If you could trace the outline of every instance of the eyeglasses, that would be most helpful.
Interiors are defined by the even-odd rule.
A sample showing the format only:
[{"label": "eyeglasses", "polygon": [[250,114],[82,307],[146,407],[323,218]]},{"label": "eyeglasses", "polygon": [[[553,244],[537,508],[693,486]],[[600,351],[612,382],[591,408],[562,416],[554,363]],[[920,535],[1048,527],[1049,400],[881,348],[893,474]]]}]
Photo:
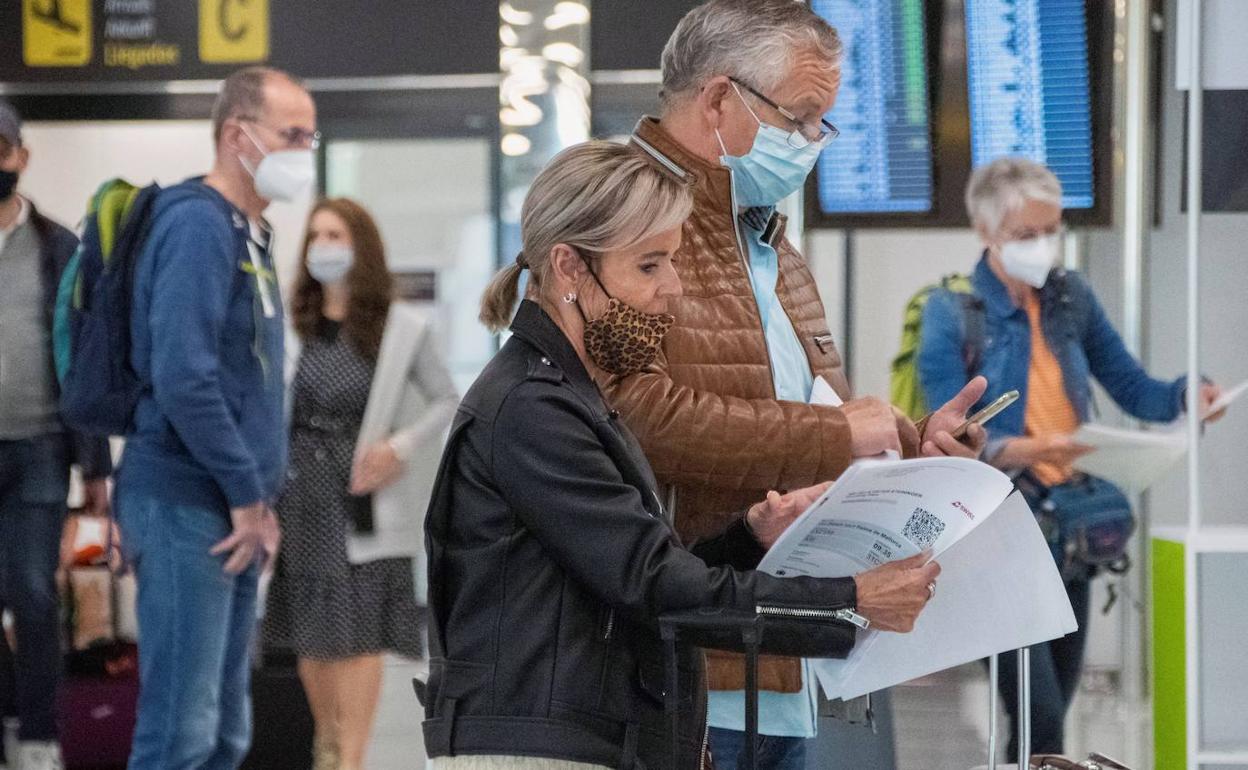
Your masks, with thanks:
[{"label": "eyeglasses", "polygon": [[801,120],[791,112],[746,83],[730,75],[729,80],[775,110],[797,128],[788,135],[788,144],[795,149],[803,149],[813,143],[821,149],[838,136],[840,131],[826,119],[821,118],[818,125],[811,125]]},{"label": "eyeglasses", "polygon": [[268,129],[281,138],[287,148],[311,149],[315,150],[319,148],[322,138],[321,132],[315,130],[310,131],[297,127],[278,129],[267,126],[254,117],[246,116],[239,116],[238,120],[252,123]]}]

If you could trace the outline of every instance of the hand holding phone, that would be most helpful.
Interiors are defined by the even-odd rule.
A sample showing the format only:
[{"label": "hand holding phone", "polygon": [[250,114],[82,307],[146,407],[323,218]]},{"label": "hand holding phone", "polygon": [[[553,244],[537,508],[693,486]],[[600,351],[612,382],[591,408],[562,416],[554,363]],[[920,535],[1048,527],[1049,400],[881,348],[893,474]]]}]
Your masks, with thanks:
[{"label": "hand holding phone", "polygon": [[960,441],[965,437],[969,428],[972,424],[983,425],[1017,400],[1020,395],[1019,390],[1013,390],[1004,394],[986,407],[968,418],[951,433],[952,437]]}]

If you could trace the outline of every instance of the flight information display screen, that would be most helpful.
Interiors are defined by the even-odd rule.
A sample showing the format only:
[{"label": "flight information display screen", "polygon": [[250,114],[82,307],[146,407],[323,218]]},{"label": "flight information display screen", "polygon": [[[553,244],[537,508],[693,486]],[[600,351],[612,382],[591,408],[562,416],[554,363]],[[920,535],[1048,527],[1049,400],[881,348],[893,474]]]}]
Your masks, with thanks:
[{"label": "flight information display screen", "polygon": [[1094,207],[1095,197],[1088,35],[1084,0],[965,0],[972,163],[977,167],[1003,156],[1025,156],[1049,166],[1062,182],[1064,208],[1085,209]]},{"label": "flight information display screen", "polygon": [[933,170],[930,116],[928,59],[923,0],[811,0],[811,7],[837,29],[844,43],[843,77],[836,104],[827,117],[842,133],[822,152],[817,165],[818,205],[824,214],[927,213],[933,208]]}]

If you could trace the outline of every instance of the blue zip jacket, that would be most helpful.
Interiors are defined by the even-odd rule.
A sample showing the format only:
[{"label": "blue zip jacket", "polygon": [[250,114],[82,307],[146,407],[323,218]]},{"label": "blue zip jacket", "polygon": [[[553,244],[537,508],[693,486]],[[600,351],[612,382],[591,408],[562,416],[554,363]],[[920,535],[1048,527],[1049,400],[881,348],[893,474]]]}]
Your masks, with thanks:
[{"label": "blue zip jacket", "polygon": [[[977,409],[990,403],[1007,391],[1018,389],[1021,398],[986,424],[989,440],[984,456],[988,461],[997,454],[1008,439],[1023,435],[1031,352],[1031,329],[1025,310],[1014,305],[1004,284],[992,271],[984,255],[972,275],[974,291],[984,304],[984,345],[977,372],[967,372],[963,357],[964,309],[962,302],[948,290],[938,289],[931,294],[923,313],[918,359],[920,385],[929,404],[946,404],[974,375],[983,374],[989,386]],[[1087,422],[1092,406],[1091,377],[1095,378],[1124,411],[1144,421],[1172,421],[1182,414],[1186,377],[1166,382],[1152,378],[1126,348],[1088,284],[1077,273],[1054,269],[1040,295],[1042,331],[1062,370],[1065,389],[1080,422]]]},{"label": "blue zip jacket", "polygon": [[[173,503],[219,507],[239,507],[276,498],[287,455],[283,405],[283,325],[281,303],[270,255],[263,255],[261,277],[252,267],[247,243],[251,233],[245,215],[198,177],[162,191],[155,204],[153,229],[137,263],[131,324],[132,364],[143,385],[132,432],[128,437],[118,483],[143,494]],[[273,317],[266,317],[258,290],[263,281],[272,303]]]}]

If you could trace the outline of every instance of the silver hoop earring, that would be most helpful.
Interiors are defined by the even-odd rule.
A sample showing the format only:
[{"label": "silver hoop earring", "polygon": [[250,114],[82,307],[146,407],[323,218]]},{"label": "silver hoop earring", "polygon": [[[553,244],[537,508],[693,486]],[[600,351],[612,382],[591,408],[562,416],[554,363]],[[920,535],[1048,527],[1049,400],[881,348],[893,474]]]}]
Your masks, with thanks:
[{"label": "silver hoop earring", "polygon": [[577,300],[577,294],[574,292],[569,292],[564,295],[562,299],[567,304],[574,304]]}]

